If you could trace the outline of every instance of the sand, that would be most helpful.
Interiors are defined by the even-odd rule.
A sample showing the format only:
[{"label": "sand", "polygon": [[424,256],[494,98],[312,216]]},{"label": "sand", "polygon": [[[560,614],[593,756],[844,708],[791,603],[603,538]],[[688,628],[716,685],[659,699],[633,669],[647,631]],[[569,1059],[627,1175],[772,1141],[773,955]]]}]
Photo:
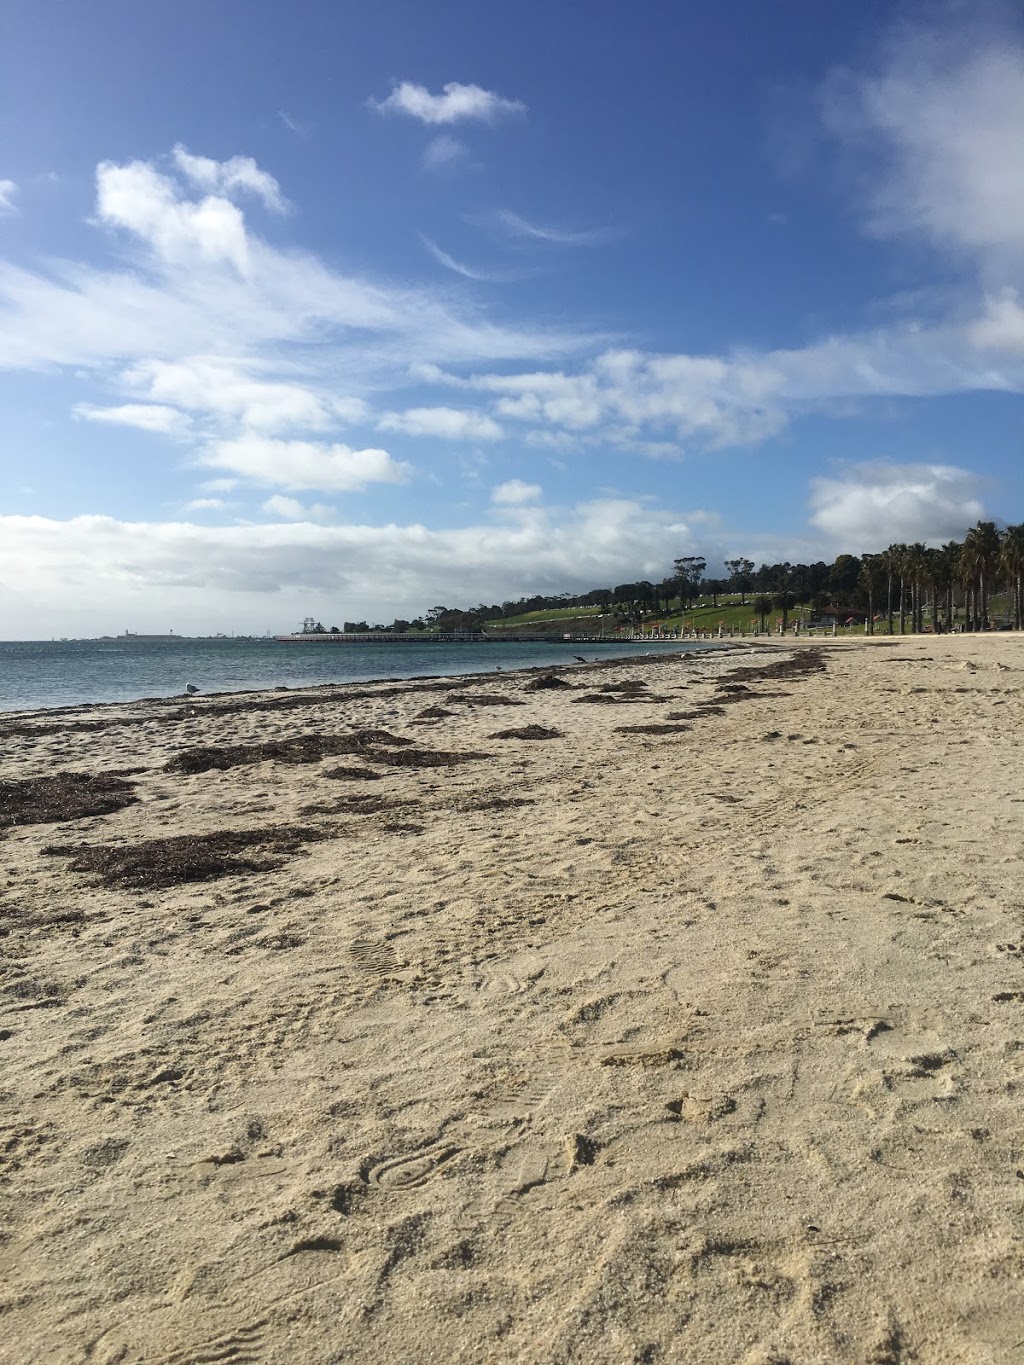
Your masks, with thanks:
[{"label": "sand", "polygon": [[0,788],[0,809],[69,818],[0,830],[0,1359],[15,1362],[764,1362],[997,1362],[1024,1359],[1024,782],[1024,641],[1006,636],[745,645],[710,656],[637,659],[560,672],[571,687],[530,688],[535,673],[152,703],[0,717],[1,783],[87,773],[117,780]]}]

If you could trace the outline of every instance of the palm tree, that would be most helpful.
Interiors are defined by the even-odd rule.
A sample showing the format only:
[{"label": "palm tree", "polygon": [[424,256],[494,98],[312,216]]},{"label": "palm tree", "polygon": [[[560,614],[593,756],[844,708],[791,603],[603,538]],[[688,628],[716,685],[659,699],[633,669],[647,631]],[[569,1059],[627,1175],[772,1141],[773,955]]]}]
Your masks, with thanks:
[{"label": "palm tree", "polygon": [[880,558],[886,571],[887,581],[887,591],[886,612],[888,635],[893,635],[893,607],[892,598],[893,580],[897,570],[897,563],[901,546],[894,544],[881,553]]},{"label": "palm tree", "polygon": [[760,622],[760,628],[763,633],[766,629],[766,622],[772,606],[771,600],[768,596],[761,594],[756,597],[753,602],[753,609],[758,617]]},{"label": "palm tree", "polygon": [[1024,626],[1024,524],[1007,527],[1002,541],[999,558],[999,568],[1006,575],[1012,596],[1014,629],[1021,630]]},{"label": "palm tree", "polygon": [[[906,585],[909,567],[909,547],[901,542],[889,546],[885,553],[889,557],[890,579],[896,576],[899,580],[899,634],[906,634]],[[889,630],[892,634],[892,610],[890,593],[889,613],[890,625]]]},{"label": "palm tree", "polygon": [[961,546],[958,542],[950,541],[934,552],[934,583],[937,591],[942,590],[945,595],[945,630],[953,631],[955,621],[954,588],[959,579]]},{"label": "palm tree", "polygon": [[867,554],[862,557],[860,569],[858,575],[858,585],[867,597],[868,609],[865,624],[865,633],[873,635],[875,623],[874,618],[874,592],[879,583],[880,571],[884,569],[884,555]]},{"label": "palm tree", "polygon": [[915,543],[906,547],[905,556],[905,565],[911,592],[911,626],[913,632],[923,633],[923,589],[927,574],[927,551],[924,543]]},{"label": "palm tree", "polygon": [[974,628],[985,630],[989,628],[988,607],[988,591],[999,559],[1000,539],[994,523],[980,521],[966,533],[961,558],[964,570],[970,574],[974,599]]}]

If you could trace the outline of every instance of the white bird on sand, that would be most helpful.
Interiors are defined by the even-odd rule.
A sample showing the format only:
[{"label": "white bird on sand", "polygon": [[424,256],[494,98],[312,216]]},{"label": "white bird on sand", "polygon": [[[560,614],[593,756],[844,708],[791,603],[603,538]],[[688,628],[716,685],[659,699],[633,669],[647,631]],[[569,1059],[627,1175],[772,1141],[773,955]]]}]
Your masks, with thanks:
[{"label": "white bird on sand", "polygon": [[190,683],[186,685],[185,691],[189,696],[193,696],[199,693],[200,689],[195,685]]}]

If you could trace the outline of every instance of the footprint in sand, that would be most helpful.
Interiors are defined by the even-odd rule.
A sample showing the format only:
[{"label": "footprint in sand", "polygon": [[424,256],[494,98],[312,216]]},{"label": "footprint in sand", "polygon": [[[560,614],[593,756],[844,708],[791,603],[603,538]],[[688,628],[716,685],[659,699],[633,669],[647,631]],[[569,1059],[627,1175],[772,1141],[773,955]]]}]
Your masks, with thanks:
[{"label": "footprint in sand", "polygon": [[420,1187],[442,1170],[445,1164],[461,1150],[459,1146],[452,1144],[439,1144],[400,1156],[365,1163],[359,1174],[367,1185],[388,1191],[401,1191]]}]

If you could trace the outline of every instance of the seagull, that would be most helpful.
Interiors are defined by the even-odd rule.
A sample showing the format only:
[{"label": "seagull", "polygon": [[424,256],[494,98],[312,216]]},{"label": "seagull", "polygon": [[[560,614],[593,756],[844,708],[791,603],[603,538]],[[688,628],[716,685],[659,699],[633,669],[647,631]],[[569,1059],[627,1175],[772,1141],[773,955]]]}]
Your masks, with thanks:
[{"label": "seagull", "polygon": [[189,696],[193,696],[199,693],[200,689],[195,685],[190,683],[186,685],[185,691]]}]

